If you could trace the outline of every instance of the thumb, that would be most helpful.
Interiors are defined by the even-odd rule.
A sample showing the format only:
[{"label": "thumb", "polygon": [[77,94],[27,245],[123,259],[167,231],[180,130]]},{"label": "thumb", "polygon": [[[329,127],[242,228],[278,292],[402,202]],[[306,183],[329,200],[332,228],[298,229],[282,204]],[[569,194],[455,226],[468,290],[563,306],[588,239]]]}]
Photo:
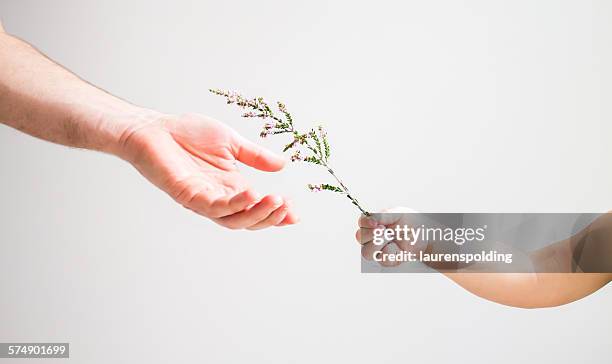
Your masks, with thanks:
[{"label": "thumb", "polygon": [[264,171],[272,172],[280,170],[285,166],[285,159],[278,155],[250,141],[239,135],[236,135],[236,151],[234,157],[241,162],[254,168]]}]

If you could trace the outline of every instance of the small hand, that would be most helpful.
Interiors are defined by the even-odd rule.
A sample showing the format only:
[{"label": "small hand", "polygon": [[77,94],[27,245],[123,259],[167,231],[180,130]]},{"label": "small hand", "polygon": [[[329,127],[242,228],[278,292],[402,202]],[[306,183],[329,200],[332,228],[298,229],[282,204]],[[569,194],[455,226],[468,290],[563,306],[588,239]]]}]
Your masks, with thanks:
[{"label": "small hand", "polygon": [[[398,241],[394,240],[378,245],[373,243],[374,233],[374,229],[381,229],[394,228],[402,225],[409,224],[409,221],[404,221],[408,215],[405,213],[414,213],[415,211],[405,207],[394,208],[382,210],[381,214],[377,214],[369,216],[361,215],[358,221],[359,228],[356,232],[356,239],[361,246],[361,253],[365,260],[373,261],[375,253],[381,250],[383,254],[393,254],[402,251],[411,251],[416,252],[420,245],[412,245],[407,241]],[[401,262],[391,261],[380,261],[379,264],[386,267],[398,266]]]},{"label": "small hand", "polygon": [[121,156],[133,164],[142,175],[185,207],[212,220],[218,224],[231,229],[243,229],[255,230],[268,227],[294,224],[299,220],[291,209],[290,202],[277,195],[268,195],[262,198],[251,188],[236,166],[237,161],[263,171],[277,171],[283,168],[285,162],[282,158],[247,140],[232,129],[220,122],[200,115],[187,115],[182,117],[168,116],[161,116],[154,121],[124,132],[120,142],[122,150]]}]

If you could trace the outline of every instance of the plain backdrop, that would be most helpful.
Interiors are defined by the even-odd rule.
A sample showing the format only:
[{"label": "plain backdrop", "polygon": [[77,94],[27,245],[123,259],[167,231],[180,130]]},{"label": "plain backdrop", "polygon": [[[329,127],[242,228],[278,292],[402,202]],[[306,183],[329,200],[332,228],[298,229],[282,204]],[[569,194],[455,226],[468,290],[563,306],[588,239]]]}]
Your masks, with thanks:
[{"label": "plain backdrop", "polygon": [[[325,123],[332,143],[333,165],[362,202],[371,210],[400,205],[431,212],[600,212],[612,209],[612,3],[608,1],[229,1],[60,1],[0,0],[0,16],[7,31],[30,42],[50,57],[87,80],[133,103],[173,113],[200,112],[222,120],[256,141],[260,123],[239,118],[238,112],[207,92],[208,87],[226,88],[285,102],[301,127]],[[73,363],[398,363],[490,362],[505,363],[607,363],[611,355],[612,297],[609,286],[581,301],[558,308],[535,310],[510,309],[472,296],[439,274],[360,274],[360,252],[354,238],[358,211],[346,200],[330,194],[311,195],[305,183],[330,182],[325,172],[305,165],[291,165],[275,175],[243,170],[262,192],[277,192],[293,197],[302,220],[298,226],[254,232],[224,230],[180,207],[142,178],[129,164],[111,156],[53,145],[0,126],[0,342],[70,342]],[[258,140],[275,151],[283,140]]]}]

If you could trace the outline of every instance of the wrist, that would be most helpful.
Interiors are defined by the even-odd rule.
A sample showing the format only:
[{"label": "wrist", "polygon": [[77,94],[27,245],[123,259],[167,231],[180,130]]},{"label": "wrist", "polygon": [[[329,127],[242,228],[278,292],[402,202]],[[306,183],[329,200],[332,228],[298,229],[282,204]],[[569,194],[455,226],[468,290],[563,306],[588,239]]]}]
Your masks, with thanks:
[{"label": "wrist", "polygon": [[105,105],[95,110],[88,110],[76,118],[81,119],[85,119],[84,124],[93,129],[93,133],[96,137],[88,142],[87,148],[114,155],[123,159],[128,159],[128,153],[126,146],[126,142],[136,131],[161,119],[164,115],[157,111],[140,107],[121,101],[121,103],[114,103],[110,105],[98,104],[99,105]]}]

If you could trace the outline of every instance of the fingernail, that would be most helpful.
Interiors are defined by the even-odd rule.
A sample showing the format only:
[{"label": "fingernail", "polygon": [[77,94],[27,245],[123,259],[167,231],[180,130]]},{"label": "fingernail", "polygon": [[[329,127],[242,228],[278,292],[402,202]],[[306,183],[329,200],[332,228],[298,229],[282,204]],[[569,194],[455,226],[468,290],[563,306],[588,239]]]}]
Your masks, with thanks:
[{"label": "fingernail", "polygon": [[283,200],[282,198],[278,196],[274,196],[272,202],[273,206],[278,207],[282,205],[283,204]]}]

